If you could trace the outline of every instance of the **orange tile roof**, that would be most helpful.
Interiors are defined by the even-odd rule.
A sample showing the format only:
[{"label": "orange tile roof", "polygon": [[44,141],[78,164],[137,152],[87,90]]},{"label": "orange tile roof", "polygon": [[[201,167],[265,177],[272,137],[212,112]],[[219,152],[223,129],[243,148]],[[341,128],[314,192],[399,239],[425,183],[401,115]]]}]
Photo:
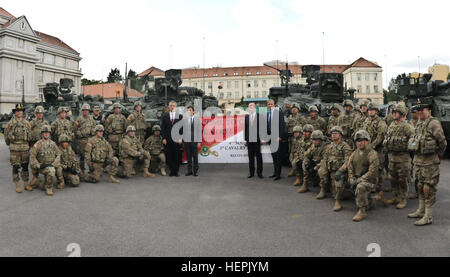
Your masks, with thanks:
[{"label": "orange tile roof", "polygon": [[351,64],[350,65],[349,67],[376,67],[381,68],[380,66],[361,57],[362,58],[360,58]]},{"label": "orange tile roof", "polygon": [[78,54],[78,52],[72,48],[60,39],[56,37],[50,35],[37,31],[35,31],[36,35],[40,37],[42,42],[46,43],[62,48],[72,51]]},{"label": "orange tile roof", "polygon": [[145,75],[154,76],[165,76],[165,72],[162,70],[153,66],[143,72],[137,75],[140,77],[147,76]]},{"label": "orange tile roof", "polygon": [[0,15],[6,16],[7,17],[14,18],[14,16],[7,11],[1,7],[0,8]]},{"label": "orange tile roof", "polygon": [[[106,99],[115,99],[117,96],[117,92],[116,94],[117,89],[120,91],[119,96],[121,99],[123,96],[124,84],[106,83],[105,84],[101,84],[91,85],[82,86],[82,91],[83,95],[89,95],[94,96],[99,95]],[[128,97],[137,98],[138,98],[145,96],[141,93],[133,89],[128,88],[127,91]]]}]

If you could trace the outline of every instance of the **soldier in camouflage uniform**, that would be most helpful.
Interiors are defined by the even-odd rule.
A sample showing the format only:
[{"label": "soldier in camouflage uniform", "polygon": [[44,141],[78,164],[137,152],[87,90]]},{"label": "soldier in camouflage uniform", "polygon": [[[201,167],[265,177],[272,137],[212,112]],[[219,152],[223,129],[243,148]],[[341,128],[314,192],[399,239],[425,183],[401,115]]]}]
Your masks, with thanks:
[{"label": "soldier in camouflage uniform", "polygon": [[134,126],[136,129],[136,136],[141,142],[141,146],[144,143],[147,126],[147,124],[145,116],[142,112],[142,102],[138,101],[134,103],[134,111],[129,115],[127,119],[126,126]]},{"label": "soldier in camouflage uniform", "polygon": [[74,130],[73,122],[67,119],[67,108],[65,107],[61,107],[57,109],[58,118],[51,124],[52,134],[52,140],[57,142],[58,140],[59,142],[59,137],[62,135],[67,135],[72,142],[74,138],[73,128]]},{"label": "soldier in camouflage uniform", "polygon": [[79,116],[75,122],[77,143],[78,149],[77,153],[80,158],[80,166],[82,178],[84,177],[85,171],[85,160],[84,156],[87,143],[89,138],[95,136],[95,131],[96,123],[93,118],[89,113],[91,108],[87,103],[82,106],[82,115]]},{"label": "soldier in camouflage uniform", "polygon": [[390,104],[388,108],[388,113],[385,118],[386,125],[389,127],[391,124],[391,123],[395,121],[394,114],[393,116],[394,110],[396,106],[395,104]]},{"label": "soldier in camouflage uniform", "polygon": [[[418,179],[417,177],[418,175],[416,171],[415,173],[413,161],[412,163],[411,170],[411,178],[413,178],[414,176],[415,193],[411,194],[409,197],[409,199],[416,199],[419,197],[418,192]],[[408,122],[412,125],[414,129],[416,129],[419,121],[417,106],[413,106],[411,109],[411,120]],[[414,157],[412,152],[411,151],[412,158]]]},{"label": "soldier in camouflage uniform", "polygon": [[[44,119],[44,108],[41,106],[37,106],[35,109],[35,118],[32,119],[30,123],[31,133],[30,147],[33,147],[35,143],[41,139],[41,131],[44,125],[45,126],[50,124]],[[39,178],[39,171],[35,169],[32,168],[32,179],[30,183],[30,187],[34,188],[38,185],[39,181],[38,176]]]},{"label": "soldier in camouflage uniform", "polygon": [[383,144],[388,153],[389,166],[388,170],[392,187],[393,199],[388,201],[388,204],[397,204],[397,209],[404,209],[407,204],[407,198],[410,180],[411,168],[411,157],[408,148],[408,142],[410,138],[414,133],[413,127],[405,121],[408,111],[406,106],[398,104],[393,109],[393,117],[395,120],[389,127]]},{"label": "soldier in camouflage uniform", "polygon": [[352,136],[353,132],[353,122],[355,118],[356,114],[353,112],[354,106],[352,100],[346,100],[344,103],[344,114],[341,115],[338,119],[338,126],[342,127],[343,133],[343,139],[352,149],[353,151],[354,147],[355,149]]},{"label": "soldier in camouflage uniform", "polygon": [[323,132],[321,133],[325,133],[327,128],[327,121],[318,115],[319,111],[317,107],[315,106],[311,106],[309,109],[310,117],[306,120],[306,124],[309,124],[313,126],[314,128],[314,130],[319,130]]},{"label": "soldier in camouflage uniform", "polygon": [[331,115],[328,120],[327,128],[326,133],[327,136],[331,136],[331,129],[339,124],[338,121],[340,116],[341,110],[341,106],[337,103],[333,105],[331,109]]},{"label": "soldier in camouflage uniform", "polygon": [[332,143],[327,146],[325,154],[323,159],[321,168],[324,172],[327,178],[321,178],[320,184],[322,189],[316,199],[324,199],[326,196],[326,181],[329,180],[331,184],[331,189],[335,202],[334,211],[339,211],[342,209],[341,202],[343,197],[344,185],[344,181],[342,177],[343,173],[340,170],[348,160],[352,153],[352,151],[350,147],[347,143],[343,141],[343,131],[341,127],[337,126],[331,130],[332,136]]},{"label": "soldier in camouflage uniform", "polygon": [[17,104],[13,112],[15,116],[6,124],[4,136],[6,144],[9,146],[10,152],[10,162],[12,166],[12,172],[13,182],[16,184],[16,193],[23,193],[19,183],[20,181],[19,172],[21,168],[21,176],[24,183],[24,187],[27,191],[31,191],[32,188],[28,182],[29,180],[29,145],[31,129],[30,124],[27,120],[23,118],[24,109],[21,104]]},{"label": "soldier in camouflage uniform", "polygon": [[126,130],[126,120],[125,116],[121,114],[121,105],[117,103],[113,105],[114,113],[107,118],[105,122],[105,128],[108,142],[110,143],[112,147],[115,152],[115,156],[119,156],[119,143],[124,135]]},{"label": "soldier in camouflage uniform", "polygon": [[74,187],[78,187],[80,183],[80,177],[81,171],[77,157],[77,156],[70,146],[71,141],[67,135],[62,135],[59,139],[59,145],[60,143],[59,149],[61,154],[60,161],[60,166],[56,170],[56,174],[58,181],[58,189],[64,189],[66,184]]},{"label": "soldier in camouflage uniform", "polygon": [[162,176],[166,176],[166,157],[164,151],[164,146],[162,142],[161,129],[159,125],[155,125],[152,129],[153,135],[148,138],[145,142],[143,148],[150,153],[151,156],[153,160],[159,159],[160,163],[159,166],[161,173]]},{"label": "soldier in camouflage uniform", "polygon": [[364,220],[367,216],[367,210],[371,207],[372,201],[370,195],[375,190],[378,180],[378,175],[379,165],[378,154],[370,145],[371,138],[367,131],[361,130],[355,134],[355,139],[357,148],[350,157],[348,162],[341,169],[341,171],[348,170],[348,177],[350,188],[355,193],[355,200],[358,210],[357,214],[353,217],[353,221],[358,222]]},{"label": "soldier in camouflage uniform", "polygon": [[[294,105],[291,110],[291,114],[288,119],[286,123],[286,131],[288,138],[290,152],[291,152],[293,139],[293,128],[296,126],[302,126],[306,124],[306,120],[305,117],[299,114],[299,108],[295,105]],[[295,176],[295,168],[291,168],[293,169],[289,172],[288,177],[292,177]]]},{"label": "soldier in camouflage uniform", "polygon": [[51,126],[44,126],[42,129],[42,139],[33,146],[31,150],[30,157],[31,167],[39,171],[40,174],[44,175],[45,181],[44,186],[45,184],[46,194],[49,196],[53,196],[53,192],[54,178],[56,175],[56,170],[60,165],[60,152],[58,146],[50,139],[51,131]]},{"label": "soldier in camouflage uniform", "polygon": [[420,104],[417,108],[420,121],[416,129],[414,134],[409,143],[409,150],[414,152],[414,165],[416,166],[418,182],[419,200],[419,209],[414,213],[409,215],[410,218],[422,218],[414,224],[417,226],[422,226],[434,223],[433,222],[432,210],[436,200],[437,187],[439,182],[440,174],[439,168],[440,164],[440,160],[444,155],[447,145],[446,138],[440,122],[435,118],[431,116],[431,106],[424,104]]},{"label": "soldier in camouflage uniform", "polygon": [[85,177],[84,181],[91,183],[98,183],[100,180],[103,173],[103,169],[110,164],[110,170],[109,183],[121,183],[114,177],[118,174],[119,162],[118,158],[114,156],[114,151],[108,141],[103,137],[104,131],[103,125],[97,125],[95,128],[96,135],[88,140],[87,145],[85,149],[85,162],[89,168],[90,174]]},{"label": "soldier in camouflage uniform", "polygon": [[378,153],[379,170],[377,187],[376,187],[378,194],[375,199],[381,202],[386,206],[388,206],[387,200],[382,189],[384,182],[385,158],[383,143],[387,131],[387,127],[385,121],[379,117],[379,107],[374,104],[370,104],[368,108],[368,112],[369,116],[365,121],[362,129],[367,131],[371,138],[370,147]]},{"label": "soldier in camouflage uniform", "polygon": [[93,113],[93,118],[96,123],[96,125],[103,125],[105,120],[101,112],[100,106],[94,106]]},{"label": "soldier in camouflage uniform", "polygon": [[357,117],[356,115],[352,127],[353,131],[352,137],[353,139],[356,132],[363,128],[365,122],[368,117],[368,110],[367,110],[370,103],[370,101],[366,99],[365,99],[360,102],[361,103],[359,109],[360,114]]},{"label": "soldier in camouflage uniform", "polygon": [[323,157],[325,148],[325,141],[326,139],[323,134],[320,130],[317,130],[312,133],[311,137],[313,142],[312,146],[306,151],[304,155],[303,166],[303,184],[297,193],[304,193],[308,191],[308,187],[310,183],[319,183],[314,181],[320,181],[321,175],[323,174],[323,170],[320,170],[321,165],[321,161]]},{"label": "soldier in camouflage uniform", "polygon": [[302,150],[304,142],[303,139],[303,131],[301,126],[299,125],[298,125],[293,128],[293,137],[291,150],[289,159],[294,170],[294,175],[297,177],[295,183],[294,181],[294,186],[298,186],[301,185],[302,180],[303,176],[302,164],[303,160],[303,155]]},{"label": "soldier in camouflage uniform", "polygon": [[119,157],[120,161],[124,168],[123,172],[124,178],[129,178],[132,176],[132,172],[135,167],[137,161],[143,162],[144,170],[143,176],[147,178],[150,177],[155,177],[155,175],[150,173],[148,170],[149,169],[151,157],[148,151],[146,151],[143,149],[139,139],[135,135],[136,130],[134,126],[129,126],[126,131],[127,135],[123,138],[119,144]]}]

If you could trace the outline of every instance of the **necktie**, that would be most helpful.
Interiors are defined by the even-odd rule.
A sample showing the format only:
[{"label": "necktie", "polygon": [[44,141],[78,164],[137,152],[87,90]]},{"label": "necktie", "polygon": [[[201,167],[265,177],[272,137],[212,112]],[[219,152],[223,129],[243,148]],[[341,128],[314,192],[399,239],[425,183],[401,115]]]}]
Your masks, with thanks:
[{"label": "necktie", "polygon": [[174,118],[175,118],[173,114],[171,112],[171,118],[172,126],[174,123]]}]

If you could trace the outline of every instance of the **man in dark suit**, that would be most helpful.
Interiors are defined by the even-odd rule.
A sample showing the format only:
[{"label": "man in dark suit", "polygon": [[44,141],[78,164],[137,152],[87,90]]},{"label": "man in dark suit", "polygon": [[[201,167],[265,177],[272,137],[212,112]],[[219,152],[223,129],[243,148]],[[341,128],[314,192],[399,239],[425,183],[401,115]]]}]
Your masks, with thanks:
[{"label": "man in dark suit", "polygon": [[269,178],[276,178],[273,180],[277,181],[281,179],[281,173],[282,169],[281,160],[281,143],[284,137],[285,129],[285,125],[284,114],[279,108],[275,108],[275,104],[274,100],[270,99],[267,103],[267,107],[268,109],[266,117],[267,123],[267,133],[270,137],[269,141],[263,141],[262,144],[269,144],[271,149],[274,167],[274,174]]},{"label": "man in dark suit", "polygon": [[259,134],[259,128],[260,116],[256,111],[256,107],[255,103],[249,103],[249,114],[245,116],[244,144],[248,147],[249,166],[249,170],[250,174],[248,178],[253,178],[255,173],[255,156],[257,163],[257,173],[258,177],[262,179],[264,178],[262,174],[263,170],[263,163],[261,151],[261,142]]},{"label": "man in dark suit", "polygon": [[163,143],[165,146],[165,150],[167,162],[170,172],[170,176],[174,176],[179,177],[179,169],[181,152],[182,140],[174,141],[171,136],[172,128],[183,118],[181,114],[176,113],[176,109],[177,105],[175,101],[171,101],[169,104],[169,111],[165,114],[163,116],[161,120],[161,127],[162,131]]},{"label": "man in dark suit", "polygon": [[185,147],[188,164],[188,171],[186,176],[198,176],[199,165],[198,162],[198,150],[201,145],[202,139],[202,122],[200,118],[195,116],[195,112],[194,107],[190,106],[188,109],[189,116],[184,119],[183,129],[183,133],[184,147]]}]

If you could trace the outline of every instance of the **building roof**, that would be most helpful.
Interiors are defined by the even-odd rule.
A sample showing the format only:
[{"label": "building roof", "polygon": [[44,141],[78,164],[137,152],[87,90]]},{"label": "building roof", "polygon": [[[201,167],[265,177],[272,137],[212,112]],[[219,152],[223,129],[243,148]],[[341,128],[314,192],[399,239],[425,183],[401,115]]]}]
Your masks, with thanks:
[{"label": "building roof", "polygon": [[140,77],[147,76],[145,75],[152,76],[165,76],[165,72],[162,70],[153,66],[143,72],[137,75]]},{"label": "building roof", "polygon": [[0,8],[0,15],[6,16],[7,17],[14,18],[14,16],[7,11],[1,7]]},{"label": "building roof", "polygon": [[3,25],[0,27],[3,29],[5,29],[17,20],[19,18],[14,18],[16,17],[12,18],[7,22]]},{"label": "building roof", "polygon": [[40,37],[42,42],[49,44],[72,51],[78,54],[78,52],[65,43],[65,42],[58,38],[38,31],[35,31],[36,35]]},{"label": "building roof", "polygon": [[374,67],[381,68],[380,66],[375,63],[372,62],[365,59],[361,57],[362,58],[360,58],[348,66],[349,68],[352,67]]},{"label": "building roof", "polygon": [[[104,99],[114,99],[118,96],[117,95],[116,91],[119,90],[120,91],[119,96],[121,99],[123,96],[124,84],[106,83],[105,84],[101,84],[91,85],[82,86],[82,91],[83,95],[87,95],[96,96],[96,95],[103,96]],[[145,96],[141,93],[133,89],[128,88],[127,91],[128,97],[137,98],[138,98]]]}]

